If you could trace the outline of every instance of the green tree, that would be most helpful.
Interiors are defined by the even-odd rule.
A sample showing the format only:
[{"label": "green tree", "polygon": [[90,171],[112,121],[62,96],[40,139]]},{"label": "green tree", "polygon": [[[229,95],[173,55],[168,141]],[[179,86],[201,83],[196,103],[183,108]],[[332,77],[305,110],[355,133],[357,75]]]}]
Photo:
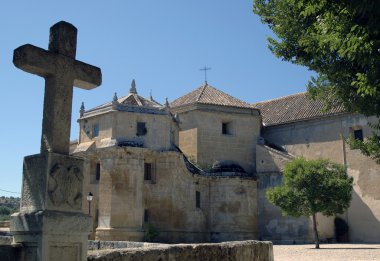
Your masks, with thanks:
[{"label": "green tree", "polygon": [[353,182],[353,178],[346,175],[344,166],[329,162],[331,161],[321,159],[308,161],[303,158],[298,158],[289,162],[285,166],[283,176],[283,185],[276,187],[267,190],[267,198],[273,204],[281,208],[283,214],[298,217],[303,216],[312,217],[316,248],[319,248],[319,239],[317,227],[316,214],[321,213],[326,216],[331,216],[343,213],[349,206],[351,199],[351,195]]},{"label": "green tree", "polygon": [[[380,116],[380,0],[343,0],[339,1],[321,0],[317,1],[309,0],[254,0],[254,12],[260,16],[263,23],[268,25],[277,37],[268,37],[269,48],[276,56],[292,63],[305,66],[314,71],[319,75],[317,79],[311,79],[308,86],[309,93],[315,98],[321,98],[326,101],[342,103],[348,111],[361,113],[367,116]],[[356,148],[361,149],[364,154],[368,153],[380,163],[380,141],[379,132],[373,134],[372,138],[363,143],[349,143]],[[373,127],[375,131],[380,131],[380,124]]]}]

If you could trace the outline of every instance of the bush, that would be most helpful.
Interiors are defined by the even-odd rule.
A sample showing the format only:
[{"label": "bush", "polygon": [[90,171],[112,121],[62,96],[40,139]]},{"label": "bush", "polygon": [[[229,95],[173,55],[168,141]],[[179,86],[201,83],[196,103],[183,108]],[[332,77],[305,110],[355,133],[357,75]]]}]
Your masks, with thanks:
[{"label": "bush", "polygon": [[11,214],[11,210],[9,208],[4,206],[0,206],[0,215],[9,215]]},{"label": "bush", "polygon": [[145,229],[144,241],[149,242],[153,242],[159,235],[160,234],[157,228],[150,224],[148,224]]}]

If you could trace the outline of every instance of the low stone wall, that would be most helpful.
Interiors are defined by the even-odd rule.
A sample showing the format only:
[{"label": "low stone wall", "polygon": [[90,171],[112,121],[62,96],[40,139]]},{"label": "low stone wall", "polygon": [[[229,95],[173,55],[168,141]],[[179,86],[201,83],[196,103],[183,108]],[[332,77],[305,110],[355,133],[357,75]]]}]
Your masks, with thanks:
[{"label": "low stone wall", "polygon": [[161,244],[159,244],[142,242],[126,241],[105,241],[93,240],[89,240],[88,243],[88,250],[96,250],[111,249],[130,248],[135,248],[159,245]]},{"label": "low stone wall", "polygon": [[0,228],[9,228],[10,226],[10,221],[0,221]]},{"label": "low stone wall", "polygon": [[126,248],[106,250],[97,250],[89,251],[87,261],[106,261],[110,260],[117,261],[167,261],[172,260],[191,261],[195,260],[210,261],[219,260],[248,261],[273,261],[273,247],[271,242],[255,241],[236,241],[213,244],[177,244],[173,245],[155,244],[151,244],[148,246],[133,248]]},{"label": "low stone wall", "polygon": [[12,236],[0,236],[0,245],[11,245],[12,241]]},{"label": "low stone wall", "polygon": [[[89,241],[88,261],[167,261],[171,260],[190,261],[196,260],[209,261],[219,260],[244,261],[273,261],[273,247],[271,242],[259,241],[239,241],[210,244],[159,244],[140,242],[116,241]],[[0,260],[3,261],[11,261],[20,260],[20,245],[10,245],[11,241],[11,237],[0,237]]]}]

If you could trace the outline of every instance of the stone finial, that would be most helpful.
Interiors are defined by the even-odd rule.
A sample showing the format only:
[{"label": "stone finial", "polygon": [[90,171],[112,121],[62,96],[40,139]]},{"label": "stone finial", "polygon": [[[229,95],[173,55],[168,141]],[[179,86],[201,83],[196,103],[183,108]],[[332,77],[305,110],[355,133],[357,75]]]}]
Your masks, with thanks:
[{"label": "stone finial", "polygon": [[135,79],[133,79],[131,85],[131,89],[130,87],[129,93],[136,94],[137,94],[136,83],[135,84]]},{"label": "stone finial", "polygon": [[115,109],[116,109],[118,104],[119,104],[117,94],[115,91],[112,102],[112,108]]},{"label": "stone finial", "polygon": [[165,107],[169,108],[170,106],[168,100],[167,96],[166,98],[165,96]]},{"label": "stone finial", "polygon": [[118,101],[118,99],[117,94],[115,91],[113,98],[113,103],[119,102]]},{"label": "stone finial", "polygon": [[84,114],[85,110],[84,102],[81,103],[80,112],[80,118],[82,118]]},{"label": "stone finial", "polygon": [[152,92],[152,90],[150,90],[150,99],[149,97],[150,101],[153,101]]}]

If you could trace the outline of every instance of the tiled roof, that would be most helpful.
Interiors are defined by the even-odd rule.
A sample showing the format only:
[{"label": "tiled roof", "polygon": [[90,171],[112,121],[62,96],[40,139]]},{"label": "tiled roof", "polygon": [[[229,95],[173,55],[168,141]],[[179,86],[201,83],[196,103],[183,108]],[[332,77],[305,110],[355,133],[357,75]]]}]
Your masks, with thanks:
[{"label": "tiled roof", "polygon": [[313,100],[308,97],[305,92],[304,92],[272,100],[259,102],[252,106],[260,110],[263,120],[263,124],[266,126],[282,124],[297,121],[304,120],[326,116],[338,114],[346,112],[342,104],[332,102],[331,108],[328,111],[324,110],[324,102],[321,100]]},{"label": "tiled roof", "polygon": [[170,107],[176,107],[198,103],[203,104],[219,105],[226,106],[245,108],[254,108],[250,104],[240,100],[225,93],[207,84],[200,87],[181,97],[177,99],[170,103]]},{"label": "tiled roof", "polygon": [[[159,103],[153,99],[147,99],[143,97],[133,93],[129,93],[129,94],[125,96],[118,99],[118,104],[137,106],[151,107],[155,108],[162,108],[163,106]],[[106,103],[90,109],[85,111],[92,111],[106,107],[111,106],[113,102],[108,102]]]},{"label": "tiled roof", "polygon": [[133,93],[129,93],[128,95],[118,99],[118,101],[120,104],[131,105],[139,106],[152,107],[162,107],[162,105],[153,99],[147,99],[143,97]]}]

